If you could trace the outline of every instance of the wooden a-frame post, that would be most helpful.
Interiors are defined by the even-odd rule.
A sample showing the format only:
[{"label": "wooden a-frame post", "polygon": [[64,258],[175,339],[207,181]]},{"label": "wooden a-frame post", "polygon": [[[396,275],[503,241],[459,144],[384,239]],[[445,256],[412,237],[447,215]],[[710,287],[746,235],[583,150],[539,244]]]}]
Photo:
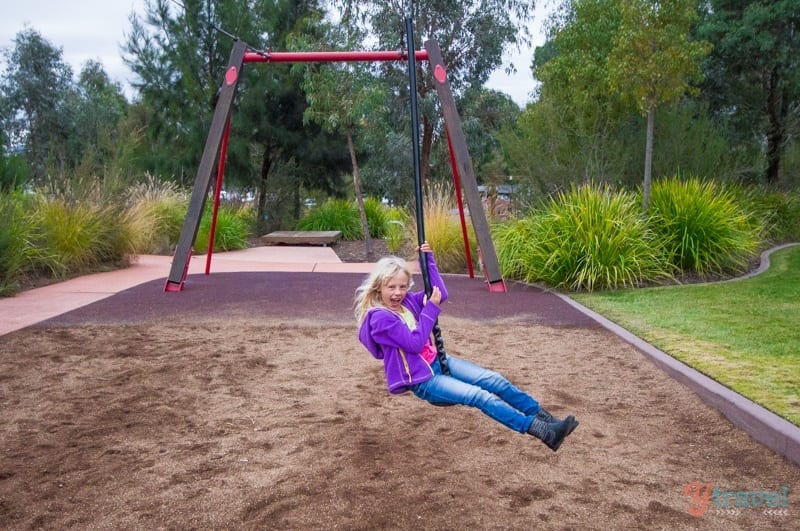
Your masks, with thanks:
[{"label": "wooden a-frame post", "polygon": [[[440,47],[435,40],[428,40],[424,44],[432,70],[435,84],[442,109],[452,157],[457,164],[453,170],[460,179],[469,210],[469,214],[478,242],[482,263],[489,290],[505,292],[506,288],[500,269],[495,249],[478,190],[477,182],[460,119],[449,85]],[[460,190],[456,187],[455,193],[459,194]]]},{"label": "wooden a-frame post", "polygon": [[240,41],[236,41],[233,46],[225,76],[218,98],[209,132],[196,177],[186,216],[176,248],[168,278],[165,285],[164,291],[178,291],[182,290],[191,257],[192,249],[197,233],[206,199],[232,107],[241,72],[247,45]]}]

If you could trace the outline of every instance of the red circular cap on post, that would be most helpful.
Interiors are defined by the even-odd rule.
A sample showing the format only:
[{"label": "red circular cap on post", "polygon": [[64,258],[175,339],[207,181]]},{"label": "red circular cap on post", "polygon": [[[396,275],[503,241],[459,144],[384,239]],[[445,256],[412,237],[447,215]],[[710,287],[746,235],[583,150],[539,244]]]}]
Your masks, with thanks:
[{"label": "red circular cap on post", "polygon": [[446,72],[445,68],[441,65],[436,65],[435,69],[434,70],[434,76],[436,80],[440,83],[444,83],[446,79]]},{"label": "red circular cap on post", "polygon": [[231,85],[236,82],[238,75],[237,69],[235,66],[231,66],[227,71],[225,75],[225,79],[226,85],[230,86]]}]

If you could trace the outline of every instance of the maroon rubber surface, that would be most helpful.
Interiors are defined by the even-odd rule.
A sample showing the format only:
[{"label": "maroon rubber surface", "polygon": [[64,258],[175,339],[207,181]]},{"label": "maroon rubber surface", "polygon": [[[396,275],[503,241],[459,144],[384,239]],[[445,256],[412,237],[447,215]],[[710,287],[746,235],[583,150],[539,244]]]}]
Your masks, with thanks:
[{"label": "maroon rubber surface", "polygon": [[[90,323],[136,323],[156,322],[165,317],[185,316],[188,321],[195,316],[230,316],[314,318],[334,321],[353,320],[352,303],[355,289],[366,275],[354,273],[239,272],[189,276],[182,292],[163,292],[164,280],[151,281],[42,322],[33,326],[72,326]],[[446,315],[489,323],[507,319],[520,320],[527,323],[572,327],[596,327],[598,323],[553,294],[532,286],[509,281],[506,293],[490,293],[483,280],[459,275],[444,275],[450,298],[443,309]]]}]

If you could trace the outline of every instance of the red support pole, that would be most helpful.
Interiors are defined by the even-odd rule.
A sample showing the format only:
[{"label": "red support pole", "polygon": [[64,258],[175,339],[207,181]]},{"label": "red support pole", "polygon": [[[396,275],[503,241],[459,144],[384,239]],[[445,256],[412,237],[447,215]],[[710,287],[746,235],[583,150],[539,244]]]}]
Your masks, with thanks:
[{"label": "red support pole", "polygon": [[449,133],[447,131],[447,138],[450,157],[450,161],[454,180],[455,191],[459,213],[463,239],[465,248],[466,259],[468,268],[469,277],[474,279],[474,272],[468,235],[464,212],[463,199],[461,193],[461,186],[454,152]]},{"label": "red support pole", "polygon": [[[311,52],[246,52],[244,56],[244,62],[276,63],[291,62],[337,62],[360,61],[398,61],[407,60],[408,54],[400,49],[393,51],[333,51]],[[428,60],[428,52],[424,50],[419,50],[414,52],[416,60]]]},{"label": "red support pole", "polygon": [[205,272],[206,276],[210,274],[210,269],[215,237],[216,224],[220,203],[220,197],[223,180],[224,172],[231,121],[229,116],[227,121],[221,145],[218,164],[218,173],[215,186],[215,193],[207,254]]}]

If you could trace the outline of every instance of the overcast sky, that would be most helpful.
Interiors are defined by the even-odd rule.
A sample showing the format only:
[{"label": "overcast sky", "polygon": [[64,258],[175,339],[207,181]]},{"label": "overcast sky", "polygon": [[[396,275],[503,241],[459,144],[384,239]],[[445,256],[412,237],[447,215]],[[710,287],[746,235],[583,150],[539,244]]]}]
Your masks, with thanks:
[{"label": "overcast sky", "polygon": [[[144,10],[145,0],[83,0],[79,1],[59,0],[4,0],[0,20],[0,48],[7,49],[13,48],[13,38],[27,25],[36,30],[45,39],[57,48],[61,48],[63,59],[72,66],[75,76],[79,73],[86,61],[94,59],[102,63],[109,76],[126,88],[133,76],[121,59],[120,47],[129,29],[129,16],[134,10],[141,15]],[[532,59],[532,49],[527,49],[519,53],[508,54],[506,63],[512,61],[517,68],[517,74],[509,77],[500,68],[490,78],[488,87],[508,93],[521,107],[527,103],[534,83],[529,67]],[[537,9],[537,16],[532,25],[537,29],[541,23],[543,10]],[[543,43],[543,37],[535,37],[534,46]],[[540,0],[538,4],[545,4],[547,0]]]}]

